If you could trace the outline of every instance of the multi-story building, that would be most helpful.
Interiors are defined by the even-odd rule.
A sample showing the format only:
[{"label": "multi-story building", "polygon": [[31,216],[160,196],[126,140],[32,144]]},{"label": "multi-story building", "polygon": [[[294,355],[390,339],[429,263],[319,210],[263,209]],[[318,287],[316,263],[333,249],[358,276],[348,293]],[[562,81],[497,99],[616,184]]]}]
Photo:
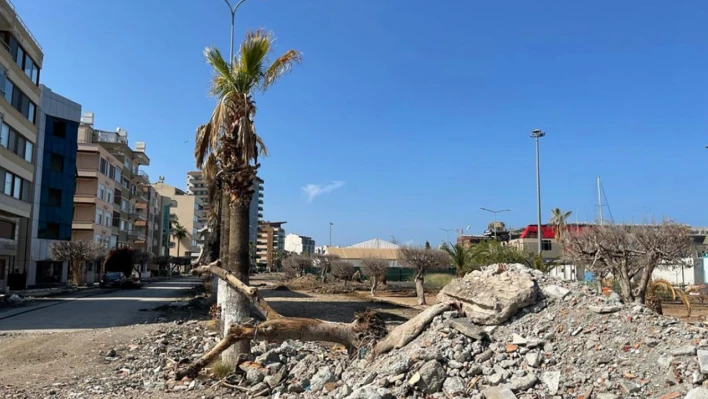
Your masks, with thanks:
[{"label": "multi-story building", "polygon": [[284,250],[290,252],[298,254],[313,255],[315,252],[315,241],[311,237],[303,236],[291,233],[285,236],[284,243]]},{"label": "multi-story building", "polygon": [[[51,257],[51,246],[54,242],[71,240],[76,178],[78,128],[81,115],[81,106],[74,102],[53,92],[45,86],[41,84],[41,98],[38,116],[39,127],[36,146],[36,169],[33,193],[33,210],[31,222],[31,253],[27,276],[27,286],[36,286],[66,283],[68,272],[67,262],[56,262]],[[95,186],[91,194],[98,194]]]},{"label": "multi-story building", "polygon": [[[83,115],[79,131],[79,150],[80,154],[83,145],[101,153],[99,168],[99,173],[104,175],[114,182],[111,196],[114,206],[111,215],[111,238],[107,243],[109,248],[127,246],[150,253],[155,242],[148,240],[149,235],[154,237],[154,223],[147,222],[151,219],[151,209],[157,209],[149,203],[151,194],[149,176],[139,167],[149,165],[150,160],[145,152],[146,146],[144,142],[136,142],[133,149],[129,144],[127,131],[119,127],[115,132],[99,130],[94,128],[94,113],[88,112]],[[104,158],[105,153],[111,156]],[[102,242],[106,242],[102,236]]]},{"label": "multi-story building", "polygon": [[[249,214],[249,241],[253,243],[257,240],[258,232],[258,224],[263,218],[264,180],[257,177],[253,185],[253,195],[250,203]],[[187,173],[187,194],[193,195],[199,198],[204,206],[204,211],[203,216],[199,218],[199,222],[206,227],[208,220],[208,213],[210,209],[208,198],[209,187],[204,178],[202,171],[191,171]]]},{"label": "multi-story building", "polygon": [[35,147],[37,132],[37,108],[40,101],[39,77],[43,59],[43,51],[29,30],[20,19],[11,3],[5,0],[0,0],[0,92],[3,98],[0,102],[1,127],[0,134],[0,291],[4,291],[10,286],[17,288],[25,288],[30,255],[30,219],[32,211],[32,188],[35,172]]},{"label": "multi-story building", "polygon": [[[187,235],[178,242],[172,234],[169,234],[169,243],[168,247],[170,256],[186,256],[196,260],[201,249],[199,243],[199,230],[204,226],[198,221],[204,214],[204,205],[198,196],[188,194],[184,191],[161,181],[152,185],[159,195],[168,199],[163,201],[163,213],[167,208],[170,213],[168,214],[167,225],[176,221],[185,228]],[[164,206],[166,202],[170,206]],[[163,228],[163,236],[165,232]]]},{"label": "multi-story building", "polygon": [[270,268],[274,267],[274,255],[280,250],[284,250],[285,238],[285,231],[282,226],[285,222],[272,222],[265,221],[259,222],[258,235],[256,242],[256,261],[257,265],[261,265]]}]

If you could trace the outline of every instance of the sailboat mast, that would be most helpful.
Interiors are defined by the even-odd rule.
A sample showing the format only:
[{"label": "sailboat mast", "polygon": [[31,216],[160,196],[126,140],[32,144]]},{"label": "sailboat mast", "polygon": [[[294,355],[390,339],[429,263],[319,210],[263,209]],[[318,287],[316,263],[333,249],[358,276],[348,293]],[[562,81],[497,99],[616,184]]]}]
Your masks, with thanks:
[{"label": "sailboat mast", "polygon": [[601,186],[601,182],[600,177],[597,177],[597,193],[598,197],[599,217],[599,224],[603,226],[603,208],[602,201]]}]

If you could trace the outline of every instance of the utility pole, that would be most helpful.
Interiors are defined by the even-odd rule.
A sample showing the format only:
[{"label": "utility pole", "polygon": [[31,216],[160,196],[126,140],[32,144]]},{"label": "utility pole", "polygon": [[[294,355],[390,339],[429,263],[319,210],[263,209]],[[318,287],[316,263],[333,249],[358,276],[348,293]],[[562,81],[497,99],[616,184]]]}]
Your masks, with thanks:
[{"label": "utility pole", "polygon": [[537,194],[537,222],[538,254],[540,258],[542,255],[542,236],[541,203],[540,168],[540,160],[539,139],[547,134],[539,129],[534,129],[531,134],[530,137],[535,139],[536,159],[536,172]]},{"label": "utility pole", "polygon": [[454,230],[456,229],[446,229],[440,228],[440,230],[445,231],[447,235],[447,243],[450,244],[451,244],[449,238],[449,232]]},{"label": "utility pole", "polygon": [[602,203],[601,186],[601,182],[600,177],[597,177],[597,190],[598,196],[599,216],[599,224],[603,226],[603,207]]},{"label": "utility pole", "polygon": [[329,245],[331,248],[332,244],[332,228],[333,224],[331,221],[329,224]]}]

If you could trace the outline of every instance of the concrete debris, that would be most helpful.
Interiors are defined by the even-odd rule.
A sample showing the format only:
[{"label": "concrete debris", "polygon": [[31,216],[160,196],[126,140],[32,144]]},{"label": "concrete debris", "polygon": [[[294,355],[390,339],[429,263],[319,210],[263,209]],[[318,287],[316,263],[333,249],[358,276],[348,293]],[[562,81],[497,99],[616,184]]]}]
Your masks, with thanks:
[{"label": "concrete debris", "polygon": [[[464,302],[465,315],[452,312],[436,317],[424,331],[407,345],[369,361],[366,356],[351,356],[342,346],[296,341],[279,343],[253,342],[251,359],[227,376],[217,378],[208,367],[198,378],[175,381],[175,362],[192,362],[218,344],[218,337],[202,323],[194,322],[167,325],[152,336],[141,337],[127,346],[103,352],[97,360],[111,365],[113,373],[48,388],[40,394],[26,397],[167,397],[158,395],[175,392],[175,397],[192,393],[203,398],[243,397],[361,399],[367,398],[462,399],[615,399],[624,398],[673,399],[708,399],[708,327],[702,323],[686,323],[652,313],[645,308],[622,304],[613,299],[597,295],[595,288],[578,283],[560,281],[516,265],[494,266],[457,281],[457,287],[443,290],[442,297],[455,295]],[[484,324],[505,320],[485,331]],[[610,306],[614,311],[596,311]]]}]

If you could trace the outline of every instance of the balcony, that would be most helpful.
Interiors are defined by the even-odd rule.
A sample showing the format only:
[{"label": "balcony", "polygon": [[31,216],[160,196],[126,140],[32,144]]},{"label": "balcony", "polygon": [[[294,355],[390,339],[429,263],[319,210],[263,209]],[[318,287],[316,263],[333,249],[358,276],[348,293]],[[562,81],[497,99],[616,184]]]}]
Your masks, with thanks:
[{"label": "balcony", "polygon": [[144,232],[145,231],[136,230],[135,230],[128,232],[127,236],[129,241],[144,242],[146,241],[146,236]]},{"label": "balcony", "polygon": [[137,183],[138,184],[148,184],[149,186],[150,182],[149,177],[147,173],[141,170],[134,174],[133,173],[131,180]]},{"label": "balcony", "polygon": [[92,219],[88,220],[73,220],[72,225],[72,230],[93,230],[94,228],[94,221],[95,220]]},{"label": "balcony", "polygon": [[97,178],[99,174],[98,168],[77,167],[77,177],[82,178]]},{"label": "balcony", "polygon": [[95,194],[75,194],[74,197],[74,201],[72,201],[76,204],[95,204],[97,199]]},{"label": "balcony", "polygon": [[106,143],[118,143],[128,145],[128,140],[127,135],[123,135],[115,132],[98,131],[98,141]]}]

